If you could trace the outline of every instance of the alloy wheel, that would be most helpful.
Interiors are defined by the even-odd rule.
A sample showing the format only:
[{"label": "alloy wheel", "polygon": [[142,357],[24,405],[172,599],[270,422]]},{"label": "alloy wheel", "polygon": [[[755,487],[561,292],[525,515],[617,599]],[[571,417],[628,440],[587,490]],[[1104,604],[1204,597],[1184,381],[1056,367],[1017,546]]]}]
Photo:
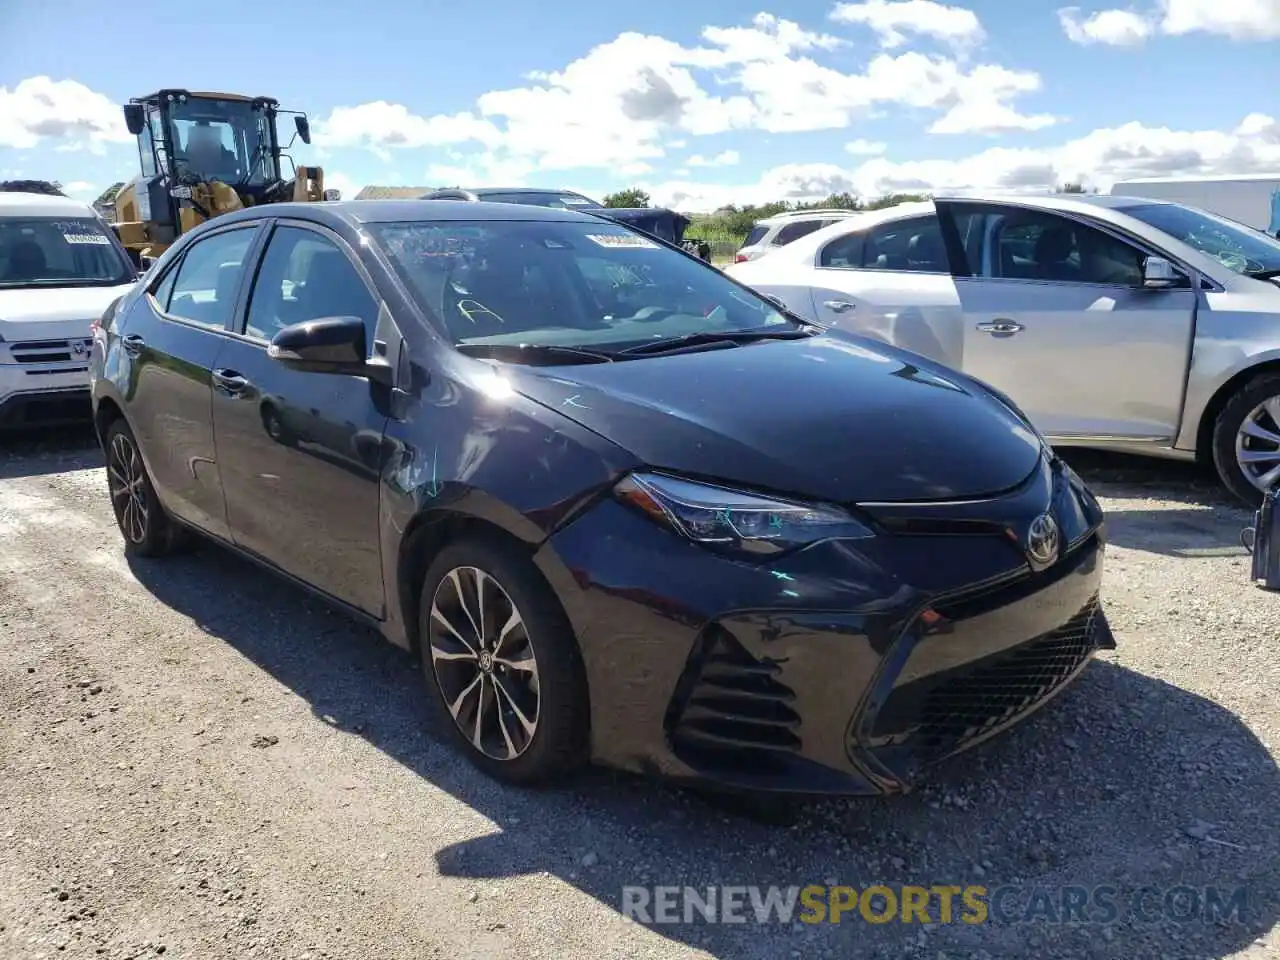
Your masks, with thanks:
[{"label": "alloy wheel", "polygon": [[1237,433],[1235,444],[1236,458],[1242,473],[1254,487],[1265,492],[1280,484],[1280,396],[1274,396],[1257,405],[1244,419]]},{"label": "alloy wheel", "polygon": [[124,433],[117,433],[112,440],[108,468],[108,487],[122,532],[133,544],[142,544],[146,539],[149,528],[150,518],[145,486],[145,471],[135,445]]},{"label": "alloy wheel", "polygon": [[428,645],[434,674],[454,722],[476,750],[497,761],[510,761],[522,755],[530,746],[537,731],[541,699],[538,669],[533,646],[523,616],[501,584],[486,572],[474,566],[459,566],[449,571],[437,584],[430,609]]}]

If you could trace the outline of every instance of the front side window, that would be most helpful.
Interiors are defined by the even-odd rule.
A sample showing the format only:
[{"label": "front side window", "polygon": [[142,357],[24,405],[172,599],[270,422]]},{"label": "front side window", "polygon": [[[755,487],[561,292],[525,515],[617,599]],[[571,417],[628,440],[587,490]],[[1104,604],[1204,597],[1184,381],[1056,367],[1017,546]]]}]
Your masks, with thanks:
[{"label": "front side window", "polygon": [[268,342],[281,330],[293,324],[328,317],[358,317],[364,322],[367,333],[366,343],[372,342],[378,316],[378,305],[346,253],[326,237],[314,231],[283,225],[275,230],[268,245],[250,297],[245,334]]},{"label": "front side window", "polygon": [[213,329],[224,329],[231,318],[235,299],[244,268],[244,261],[256,231],[252,228],[241,228],[213,235],[193,243],[178,266],[167,305],[167,313]]},{"label": "front side window", "polygon": [[108,235],[106,225],[99,218],[0,217],[0,289],[25,287],[110,286],[131,282],[135,275],[132,264]]},{"label": "front side window", "polygon": [[455,344],[558,345],[619,349],[653,340],[700,334],[726,334],[799,328],[770,302],[729,280],[718,270],[617,224],[543,221],[372,223],[368,228],[422,308]]},{"label": "front side window", "polygon": [[1051,213],[1035,211],[990,214],[985,228],[990,250],[982,276],[1055,282],[1134,286],[1142,284],[1144,255],[1134,247],[1102,231]]},{"label": "front side window", "polygon": [[874,270],[937,273],[949,273],[949,266],[938,217],[934,214],[892,221],[874,226],[865,232],[861,267]]},{"label": "front side window", "polygon": [[1273,239],[1260,232],[1202,210],[1177,204],[1149,203],[1115,208],[1123,213],[1172,236],[1221,263],[1230,270],[1244,275],[1263,277],[1280,269],[1280,239]]}]

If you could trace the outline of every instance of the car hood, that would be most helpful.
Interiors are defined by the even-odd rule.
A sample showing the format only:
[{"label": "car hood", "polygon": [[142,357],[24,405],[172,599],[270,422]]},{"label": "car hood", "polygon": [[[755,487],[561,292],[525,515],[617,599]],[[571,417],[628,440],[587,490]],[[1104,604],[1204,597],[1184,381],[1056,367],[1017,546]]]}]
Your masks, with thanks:
[{"label": "car hood", "polygon": [[96,287],[49,287],[14,289],[0,289],[0,337],[9,342],[38,339],[55,339],[90,336],[90,323],[100,318],[111,303],[132,288],[133,282],[120,285]]},{"label": "car hood", "polygon": [[1012,488],[1030,476],[1041,456],[1041,442],[1004,404],[972,381],[913,354],[835,331],[799,341],[765,341],[735,348],[569,367],[503,366],[515,390],[611,440],[651,467],[830,502],[913,501],[980,497]]}]

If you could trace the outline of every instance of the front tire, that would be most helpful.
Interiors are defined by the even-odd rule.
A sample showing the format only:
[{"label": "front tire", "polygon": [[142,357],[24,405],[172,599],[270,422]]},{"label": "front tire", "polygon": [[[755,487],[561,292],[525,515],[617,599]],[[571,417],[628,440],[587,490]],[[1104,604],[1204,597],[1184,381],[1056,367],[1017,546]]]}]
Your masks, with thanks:
[{"label": "front tire", "polygon": [[521,786],[549,785],[566,777],[586,760],[589,727],[587,686],[576,639],[560,604],[533,564],[508,545],[487,538],[461,541],[444,549],[425,574],[420,601],[419,627],[422,665],[439,722],[453,732],[455,742],[474,765],[498,781]]},{"label": "front tire", "polygon": [[144,464],[134,436],[123,419],[117,419],[108,427],[105,437],[108,488],[118,527],[125,540],[125,553],[143,557],[160,557],[174,552],[183,542],[183,532],[168,516],[158,498]]},{"label": "front tire", "polygon": [[1261,374],[1247,383],[1231,397],[1216,419],[1213,434],[1213,458],[1215,467],[1223,483],[1235,496],[1254,507],[1260,504],[1265,490],[1280,486],[1280,374]]}]

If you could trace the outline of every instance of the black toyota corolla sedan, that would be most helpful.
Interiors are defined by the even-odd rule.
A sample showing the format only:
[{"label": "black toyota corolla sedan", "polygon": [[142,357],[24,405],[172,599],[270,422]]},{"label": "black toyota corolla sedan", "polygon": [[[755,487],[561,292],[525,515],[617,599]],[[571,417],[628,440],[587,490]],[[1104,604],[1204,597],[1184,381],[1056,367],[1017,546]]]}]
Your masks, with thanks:
[{"label": "black toyota corolla sedan", "polygon": [[461,750],[490,775],[512,783],[551,782],[583,760],[735,789],[867,795],[907,789],[926,767],[1003,730],[1061,691],[1112,638],[1098,598],[1106,527],[1098,503],[1007,398],[958,373],[873,341],[812,328],[697,259],[628,227],[576,212],[507,204],[385,201],[265,206],[222,216],[183,236],[96,329],[91,374],[96,426],[106,454],[109,493],[127,550],[143,557],[170,553],[196,533],[220,542],[341,607],[420,656],[431,699]]}]

